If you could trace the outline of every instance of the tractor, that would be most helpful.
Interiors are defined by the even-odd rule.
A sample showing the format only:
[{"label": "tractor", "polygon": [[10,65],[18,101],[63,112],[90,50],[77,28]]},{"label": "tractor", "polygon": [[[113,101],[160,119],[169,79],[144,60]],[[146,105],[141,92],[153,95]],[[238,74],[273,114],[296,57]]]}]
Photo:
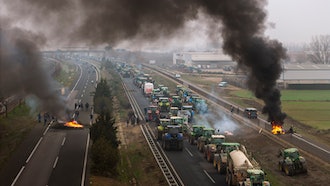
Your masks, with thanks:
[{"label": "tractor", "polygon": [[145,118],[146,122],[152,121],[156,121],[156,118],[159,118],[159,112],[158,107],[154,105],[151,105],[145,108]]},{"label": "tractor", "polygon": [[178,107],[180,110],[182,106],[181,98],[177,95],[174,95],[170,98],[172,98],[171,101],[171,106],[174,107]]},{"label": "tractor", "polygon": [[198,137],[200,137],[202,135],[203,129],[204,128],[206,127],[202,125],[192,125],[191,131],[188,134],[188,140],[191,145],[192,145],[196,144]]},{"label": "tractor", "polygon": [[157,139],[160,140],[161,140],[163,135],[166,131],[167,127],[170,123],[170,119],[160,119],[160,122],[158,126],[157,127]]},{"label": "tractor", "polygon": [[299,152],[297,148],[290,148],[282,150],[281,149],[279,156],[284,158],[279,161],[279,169],[280,171],[284,171],[286,175],[291,176],[292,176],[298,173],[307,173],[307,170],[306,161],[304,157],[300,156]]},{"label": "tractor", "polygon": [[213,162],[214,156],[217,150],[217,146],[223,144],[221,143],[225,142],[225,137],[226,136],[217,134],[218,135],[211,135],[211,138],[209,138],[209,142],[208,143],[204,145],[204,156],[207,160],[209,162]]},{"label": "tractor", "polygon": [[170,109],[170,105],[169,98],[167,97],[160,97],[159,100],[158,104],[158,108],[160,112],[160,118],[168,118],[169,116]]},{"label": "tractor", "polygon": [[203,152],[204,148],[204,145],[208,144],[209,140],[210,137],[211,139],[211,136],[215,134],[215,130],[212,128],[204,128],[202,134],[197,140],[197,149],[201,152]]},{"label": "tractor", "polygon": [[221,174],[225,174],[226,173],[227,163],[227,159],[228,153],[232,151],[232,150],[239,149],[241,145],[238,143],[228,142],[224,142],[217,146],[217,149],[214,155],[213,164],[214,168],[216,168],[217,172]]},{"label": "tractor", "polygon": [[166,129],[165,129],[166,131],[162,137],[162,144],[161,142],[162,147],[164,150],[168,150],[173,149],[182,151],[183,149],[183,139],[182,126],[178,125],[167,125]]}]

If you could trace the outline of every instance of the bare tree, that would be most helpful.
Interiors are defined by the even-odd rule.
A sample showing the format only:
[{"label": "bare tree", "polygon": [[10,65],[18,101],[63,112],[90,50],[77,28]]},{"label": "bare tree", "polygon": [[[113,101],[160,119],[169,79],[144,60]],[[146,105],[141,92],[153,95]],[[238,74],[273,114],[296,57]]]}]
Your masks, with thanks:
[{"label": "bare tree", "polygon": [[318,36],[314,36],[309,46],[309,57],[312,61],[313,62],[319,64],[330,64],[330,35],[320,35]]}]

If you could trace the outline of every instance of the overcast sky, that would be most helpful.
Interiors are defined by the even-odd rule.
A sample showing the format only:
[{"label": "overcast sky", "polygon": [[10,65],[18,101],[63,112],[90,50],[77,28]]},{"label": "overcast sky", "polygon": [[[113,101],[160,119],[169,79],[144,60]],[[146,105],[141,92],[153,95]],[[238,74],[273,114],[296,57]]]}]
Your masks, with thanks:
[{"label": "overcast sky", "polygon": [[[285,45],[296,44],[305,44],[310,42],[313,36],[324,35],[330,35],[330,0],[268,0],[268,5],[265,7],[267,11],[268,17],[266,24],[268,25],[266,32],[266,35],[272,39],[276,39],[285,44]],[[167,40],[168,45],[178,46],[177,40],[181,38],[184,42],[180,41],[181,45],[188,48],[204,48],[203,42],[206,41],[205,37],[207,36],[206,31],[201,28],[195,28],[199,23],[195,24],[194,28],[194,24],[190,24],[190,29],[195,31],[189,39],[188,36],[181,37],[182,35],[171,40]],[[18,20],[12,19],[18,23],[15,23],[23,27],[35,27],[29,25],[28,19],[22,19]],[[0,6],[0,14],[11,16],[12,12],[4,8],[7,6]],[[38,25],[36,32],[45,33],[44,27]],[[45,34],[48,40],[62,39],[62,37],[58,38]],[[5,0],[0,0],[0,4],[5,5],[9,2]],[[122,46],[133,46],[130,42],[127,44]],[[55,24],[55,26],[45,28],[51,29],[59,24]],[[41,23],[46,21],[42,21],[42,17],[40,17]],[[61,0],[62,3],[67,1]],[[55,19],[54,21],[59,21]],[[68,24],[67,26],[72,24]],[[56,29],[55,33],[57,33]],[[148,43],[144,45],[148,45]]]},{"label": "overcast sky", "polygon": [[267,30],[266,34],[273,38],[277,39],[284,43],[307,43],[311,41],[312,36],[321,35],[330,35],[330,0],[268,0],[268,4],[266,8],[268,11],[268,22],[275,23],[275,28]]}]

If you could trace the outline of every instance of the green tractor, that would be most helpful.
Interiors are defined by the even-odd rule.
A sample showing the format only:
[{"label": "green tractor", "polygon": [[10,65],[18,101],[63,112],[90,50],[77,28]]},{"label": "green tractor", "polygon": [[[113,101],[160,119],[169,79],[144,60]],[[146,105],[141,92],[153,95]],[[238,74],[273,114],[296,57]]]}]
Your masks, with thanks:
[{"label": "green tractor", "polygon": [[247,179],[244,180],[242,184],[242,185],[249,186],[249,185],[254,186],[254,185],[261,186],[270,186],[270,182],[265,179],[266,175],[266,174],[263,170],[259,169],[248,169],[247,172]]},{"label": "green tractor", "polygon": [[209,140],[210,140],[211,136],[215,134],[215,129],[211,128],[203,128],[202,136],[198,137],[197,142],[197,149],[201,152],[203,152],[204,148],[204,145],[208,144]]},{"label": "green tractor", "polygon": [[177,95],[174,95],[172,96],[171,105],[173,107],[178,107],[180,110],[182,106],[181,98]]},{"label": "green tractor", "polygon": [[279,161],[279,169],[280,171],[284,171],[286,175],[290,176],[294,175],[298,173],[307,173],[307,170],[306,161],[304,157],[300,156],[299,152],[297,148],[290,148],[280,151],[279,157],[280,156],[282,156],[284,158]]},{"label": "green tractor", "polygon": [[163,135],[166,131],[167,127],[170,123],[170,119],[160,119],[160,122],[158,126],[157,127],[157,139],[160,140],[161,140]]},{"label": "green tractor", "polygon": [[226,173],[227,163],[227,159],[228,153],[234,150],[239,149],[241,145],[239,143],[233,142],[225,142],[220,144],[216,147],[216,151],[214,155],[213,164],[214,168],[216,168],[217,172],[221,174],[225,174]]},{"label": "green tractor", "polygon": [[203,129],[206,127],[202,125],[192,125],[191,131],[188,134],[188,140],[191,145],[192,145],[196,144],[198,137],[200,137],[202,135]]}]

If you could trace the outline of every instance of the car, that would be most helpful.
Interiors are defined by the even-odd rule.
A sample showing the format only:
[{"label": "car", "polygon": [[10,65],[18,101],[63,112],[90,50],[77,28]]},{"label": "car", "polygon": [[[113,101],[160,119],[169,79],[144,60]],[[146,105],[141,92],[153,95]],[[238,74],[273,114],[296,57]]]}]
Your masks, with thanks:
[{"label": "car", "polygon": [[218,86],[221,87],[226,87],[228,83],[223,81],[219,83]]},{"label": "car", "polygon": [[181,78],[181,75],[179,74],[175,74],[175,78]]},{"label": "car", "polygon": [[244,113],[245,116],[250,119],[257,119],[258,115],[257,113],[257,109],[256,108],[248,107],[250,108],[245,108]]}]

